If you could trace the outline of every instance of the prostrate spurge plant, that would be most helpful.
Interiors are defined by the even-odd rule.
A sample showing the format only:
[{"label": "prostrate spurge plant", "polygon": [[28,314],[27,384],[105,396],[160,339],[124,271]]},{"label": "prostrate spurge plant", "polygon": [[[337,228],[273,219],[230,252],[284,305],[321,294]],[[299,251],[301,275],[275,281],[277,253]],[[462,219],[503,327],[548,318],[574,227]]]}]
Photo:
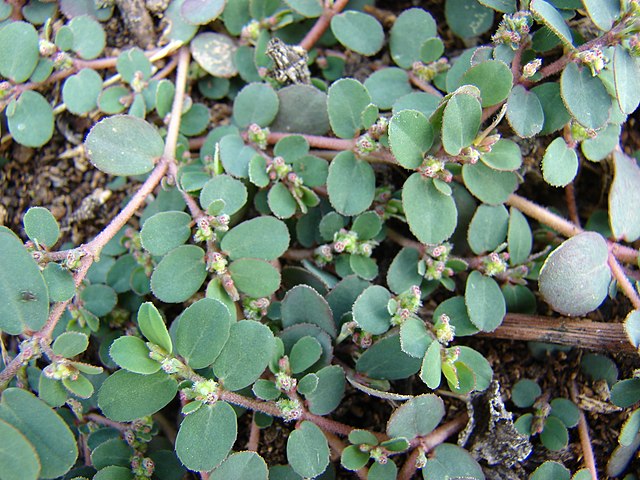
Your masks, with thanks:
[{"label": "prostrate spurge plant", "polygon": [[[83,245],[60,244],[61,230],[54,216],[44,207],[32,207],[23,216],[27,244],[6,227],[0,227],[0,331],[3,333],[0,384],[0,478],[183,479],[186,467],[205,479],[335,478],[340,469],[355,471],[359,479],[410,479],[418,468],[425,479],[485,479],[481,465],[491,471],[491,461],[474,449],[477,459],[451,438],[466,426],[468,414],[448,417],[440,393],[407,394],[396,380],[414,379],[418,392],[448,388],[447,395],[472,401],[475,393],[489,389],[494,371],[480,352],[458,343],[458,337],[495,332],[509,314],[544,311],[540,298],[559,314],[581,316],[596,309],[620,289],[633,305],[624,326],[634,348],[640,343],[640,301],[636,279],[638,250],[617,242],[635,242],[640,237],[640,170],[635,159],[624,154],[619,135],[640,101],[640,4],[636,0],[447,0],[443,6],[448,30],[476,45],[451,59],[430,13],[420,8],[403,10],[386,33],[385,11],[371,9],[372,0],[173,0],[157,7],[166,24],[158,49],[133,48],[102,58],[107,40],[103,23],[113,15],[112,1],[0,2],[0,94],[8,131],[1,141],[27,147],[45,147],[54,134],[55,119],[63,114],[99,119],[87,133],[83,149],[91,163],[105,173],[121,177],[109,185],[115,190],[129,180],[143,182],[98,237]],[[531,408],[515,424],[524,441],[538,433],[549,450],[567,447],[568,428],[577,425],[581,413],[568,399],[549,399],[531,379],[516,384],[513,394],[516,407]],[[607,212],[594,212],[587,225],[591,232],[579,227],[572,185],[581,164],[613,166]],[[521,138],[546,146],[540,167],[548,189],[567,186],[571,222],[515,194],[521,186],[540,185],[529,163],[524,163]],[[360,429],[332,419],[347,389],[357,391],[351,398],[376,397],[394,402],[385,428],[373,424]],[[640,401],[640,377],[618,381],[618,370],[607,357],[585,356],[583,372],[611,387],[611,400],[624,409]],[[631,414],[610,457],[607,475],[622,475],[640,445],[640,411]],[[286,445],[287,466],[258,455],[260,430],[283,418],[292,427]],[[529,478],[570,479],[570,472],[558,462],[545,462]],[[387,56],[396,65],[356,72],[359,57]],[[232,119],[211,126],[211,107],[233,102]],[[177,435],[172,420],[159,412],[177,398],[181,407]],[[382,273],[377,261],[397,243],[402,247]],[[546,226],[534,237],[527,216]],[[505,409],[498,397],[490,400],[493,409]],[[586,468],[572,478],[592,478]],[[502,17],[492,36],[494,16]]]}]

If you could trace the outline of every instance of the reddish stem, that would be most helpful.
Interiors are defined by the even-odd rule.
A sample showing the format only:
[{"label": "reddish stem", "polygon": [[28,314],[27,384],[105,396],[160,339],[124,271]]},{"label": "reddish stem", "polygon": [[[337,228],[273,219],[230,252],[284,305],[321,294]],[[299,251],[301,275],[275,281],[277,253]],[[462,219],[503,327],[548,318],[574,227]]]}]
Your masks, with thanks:
[{"label": "reddish stem", "polygon": [[256,423],[255,418],[256,413],[255,411],[251,423],[250,430],[249,439],[247,443],[247,450],[257,452],[259,444],[260,436],[260,429]]},{"label": "reddish stem", "polygon": [[317,20],[313,27],[308,32],[300,43],[299,46],[309,52],[329,27],[331,19],[345,8],[349,1],[350,0],[336,0],[332,8],[325,8],[323,13]]},{"label": "reddish stem", "polygon": [[293,135],[299,135],[305,138],[311,147],[332,150],[351,150],[355,145],[355,140],[351,139],[341,139],[330,137],[312,135],[278,132],[273,132],[268,135],[267,140],[268,144],[275,144],[281,139]]},{"label": "reddish stem", "polygon": [[640,309],[640,298],[636,290],[627,277],[624,272],[613,253],[610,250],[608,257],[608,263],[613,275],[616,279],[620,288],[629,299],[636,310]]}]

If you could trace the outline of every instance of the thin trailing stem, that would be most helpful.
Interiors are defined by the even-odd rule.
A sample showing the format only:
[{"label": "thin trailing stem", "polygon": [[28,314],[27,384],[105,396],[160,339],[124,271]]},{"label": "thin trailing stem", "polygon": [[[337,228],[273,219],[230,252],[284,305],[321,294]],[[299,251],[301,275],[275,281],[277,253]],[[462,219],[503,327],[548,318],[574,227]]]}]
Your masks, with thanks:
[{"label": "thin trailing stem", "polygon": [[[592,480],[598,480],[595,458],[589,433],[589,429],[584,412],[580,408],[578,427],[578,431],[585,465],[591,474]],[[578,388],[575,379],[571,382],[570,393],[572,401],[576,404],[578,404]]]},{"label": "thin trailing stem", "polygon": [[111,420],[101,415],[94,413],[84,414],[83,417],[84,420],[89,421],[96,423],[100,425],[107,426],[118,430],[122,432],[129,430],[130,426],[127,424]]},{"label": "thin trailing stem", "polygon": [[398,476],[398,480],[410,480],[417,469],[417,465],[416,461],[419,455],[421,450],[425,453],[429,452],[439,445],[446,441],[449,437],[463,429],[467,423],[469,418],[467,414],[463,413],[456,417],[452,420],[442,425],[423,437],[419,437],[411,441],[411,446],[416,447],[406,460]]},{"label": "thin trailing stem", "polygon": [[299,44],[299,46],[303,48],[307,51],[311,50],[313,47],[329,27],[332,18],[343,10],[347,5],[349,0],[336,0],[332,7],[324,9],[324,13],[319,17],[314,25],[308,32]]},{"label": "thin trailing stem", "polygon": [[442,93],[439,90],[429,83],[425,82],[412,72],[409,72],[409,79],[412,84],[421,90],[432,95],[439,97],[443,97]]},{"label": "thin trailing stem", "polygon": [[[80,262],[80,266],[73,276],[76,286],[80,285],[84,279],[91,265],[99,256],[102,249],[128,221],[143,204],[145,200],[153,191],[168,171],[169,165],[174,160],[186,84],[186,79],[189,62],[189,51],[184,47],[179,54],[176,88],[164,151],[158,163],[145,181],[127,204],[120,212],[94,239],[79,249],[85,254]],[[67,300],[56,304],[53,308],[48,319],[43,328],[34,334],[34,338],[38,338],[41,345],[46,347],[51,341],[51,335],[71,300]],[[29,361],[37,352],[22,352],[11,361],[0,374],[0,388],[4,387],[25,363]]]},{"label": "thin trailing stem", "polygon": [[260,436],[260,429],[257,424],[255,418],[257,412],[254,412],[253,417],[251,422],[249,438],[247,444],[246,448],[250,451],[257,452],[259,444]]},{"label": "thin trailing stem", "polygon": [[565,196],[570,219],[576,226],[580,227],[580,221],[578,213],[577,203],[575,193],[575,188],[573,183],[569,183],[565,188]]},{"label": "thin trailing stem", "polygon": [[[351,139],[341,139],[330,137],[302,134],[304,135],[296,134],[294,135],[299,135],[305,138],[311,147],[330,150],[350,150],[355,147],[355,140]],[[283,138],[293,135],[295,134],[276,132],[272,132],[267,137],[267,142],[270,144],[274,144]]]},{"label": "thin trailing stem", "polygon": [[609,252],[608,261],[609,266],[613,275],[616,279],[620,288],[631,302],[635,310],[636,309],[640,309],[640,298],[636,290],[629,280],[612,252]]},{"label": "thin trailing stem", "polygon": [[[551,212],[545,208],[525,198],[515,194],[511,194],[506,202],[507,205],[515,207],[526,215],[550,227],[566,237],[571,237],[584,232],[584,230],[567,220]],[[638,250],[618,244],[613,242],[608,242],[612,252],[618,259],[624,262],[635,263],[638,261]]]}]

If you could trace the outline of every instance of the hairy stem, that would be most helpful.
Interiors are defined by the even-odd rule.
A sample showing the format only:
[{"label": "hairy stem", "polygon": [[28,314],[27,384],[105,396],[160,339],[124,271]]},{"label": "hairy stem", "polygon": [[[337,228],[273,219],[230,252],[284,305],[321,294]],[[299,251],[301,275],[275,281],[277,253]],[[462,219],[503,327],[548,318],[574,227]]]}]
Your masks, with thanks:
[{"label": "hairy stem", "polygon": [[[580,409],[579,421],[578,426],[578,431],[585,465],[591,474],[592,480],[598,480],[595,458],[589,434],[589,430],[584,411]],[[570,395],[573,403],[578,404],[578,388],[575,379],[571,382]]]},{"label": "hairy stem", "polygon": [[331,8],[326,8],[321,16],[317,20],[313,27],[308,32],[299,44],[299,46],[303,48],[307,51],[311,50],[313,47],[329,27],[331,19],[345,8],[349,0],[336,0],[334,4]]}]

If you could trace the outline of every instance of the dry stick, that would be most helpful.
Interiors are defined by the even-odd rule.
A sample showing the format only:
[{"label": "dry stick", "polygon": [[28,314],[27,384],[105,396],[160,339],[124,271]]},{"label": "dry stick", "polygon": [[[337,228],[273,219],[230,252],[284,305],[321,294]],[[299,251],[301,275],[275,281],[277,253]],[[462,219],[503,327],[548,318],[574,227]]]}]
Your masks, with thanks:
[{"label": "dry stick", "polygon": [[336,0],[333,6],[329,9],[325,9],[312,28],[308,32],[299,45],[307,51],[309,51],[322,36],[329,27],[331,19],[345,8],[349,0]]},{"label": "dry stick", "polygon": [[596,322],[579,318],[572,319],[566,318],[548,318],[531,315],[510,313],[506,315],[500,327],[489,333],[483,332],[476,334],[481,337],[525,341],[535,341],[559,344],[599,351],[612,351],[628,353],[636,353],[636,349],[629,342],[624,330],[623,324],[617,323]]},{"label": "dry stick", "polygon": [[[86,254],[81,260],[80,269],[73,275],[76,286],[80,285],[93,261],[97,258],[101,250],[116,233],[126,224],[165,175],[175,154],[182,108],[184,99],[184,92],[189,61],[189,51],[183,47],[180,52],[176,84],[176,91],[172,108],[172,114],[168,129],[164,152],[160,160],[147,179],[119,214],[91,241],[80,248]],[[44,327],[33,336],[40,339],[41,344],[48,345],[51,341],[51,335],[70,301],[70,300],[55,305]],[[21,351],[5,368],[0,374],[0,388],[3,388],[26,362],[33,356],[35,352],[26,353]]]},{"label": "dry stick", "polygon": [[[583,410],[580,409],[578,429],[582,451],[586,468],[590,471],[592,480],[598,480],[595,458],[590,439],[587,421]],[[578,389],[574,378],[571,384],[570,393],[571,398],[574,403],[578,405]]]}]

